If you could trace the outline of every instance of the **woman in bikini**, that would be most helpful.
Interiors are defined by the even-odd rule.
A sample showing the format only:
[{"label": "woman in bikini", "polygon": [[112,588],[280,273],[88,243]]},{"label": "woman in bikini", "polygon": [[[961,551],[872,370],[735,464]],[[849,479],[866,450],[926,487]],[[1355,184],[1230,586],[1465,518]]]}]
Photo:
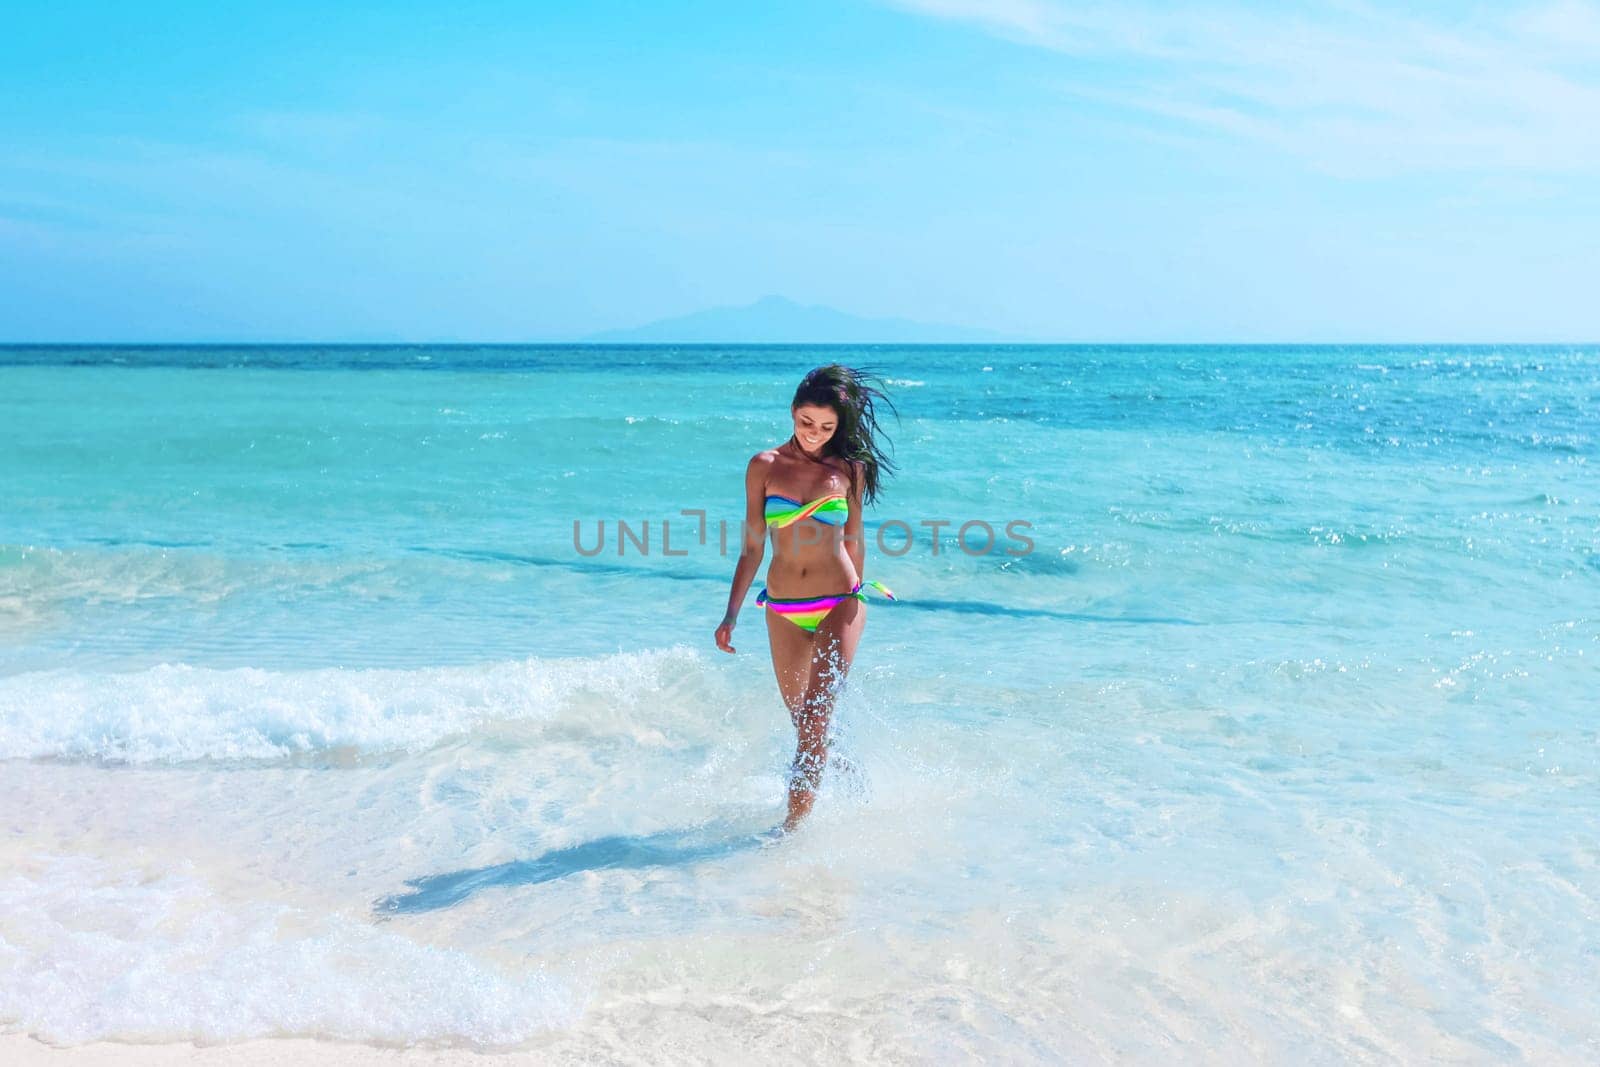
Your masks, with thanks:
[{"label": "woman in bikini", "polygon": [[773,665],[781,694],[797,732],[797,751],[790,773],[785,831],[793,830],[811,809],[828,755],[829,728],[835,701],[849,671],[866,619],[866,587],[894,599],[882,584],[864,579],[863,505],[874,502],[883,478],[894,470],[879,444],[874,401],[891,404],[870,375],[839,364],[813,369],[801,382],[792,401],[793,435],[784,445],[758,453],[748,464],[745,479],[747,504],[741,553],[732,582],[727,614],[714,633],[717,646],[729,654],[738,613],[763,559],[769,528],[775,555],[756,603],[764,604]]}]

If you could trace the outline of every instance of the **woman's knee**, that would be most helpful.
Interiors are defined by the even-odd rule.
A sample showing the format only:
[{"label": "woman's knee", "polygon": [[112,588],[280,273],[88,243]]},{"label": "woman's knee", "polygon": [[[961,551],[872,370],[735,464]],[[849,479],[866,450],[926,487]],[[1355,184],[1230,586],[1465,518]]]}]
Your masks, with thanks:
[{"label": "woman's knee", "polygon": [[794,689],[782,692],[782,699],[792,718],[796,719],[805,713],[809,705],[809,695],[805,687],[798,687]]},{"label": "woman's knee", "polygon": [[806,701],[808,713],[826,715],[830,714],[837,700],[845,679],[845,672],[837,666],[820,666],[813,673],[807,688]]},{"label": "woman's knee", "polygon": [[797,731],[799,741],[802,747],[821,742],[814,740],[824,737],[827,733],[831,718],[832,707],[830,702],[814,699],[809,699],[801,711],[794,716],[794,721]]}]

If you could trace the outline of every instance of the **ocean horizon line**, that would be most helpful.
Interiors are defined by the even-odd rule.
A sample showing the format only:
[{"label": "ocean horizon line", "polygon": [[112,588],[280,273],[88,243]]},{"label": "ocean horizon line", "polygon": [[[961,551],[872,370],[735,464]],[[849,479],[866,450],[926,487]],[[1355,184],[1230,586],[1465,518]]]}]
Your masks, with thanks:
[{"label": "ocean horizon line", "polygon": [[1470,341],[1442,340],[1282,341],[1124,341],[1092,340],[972,342],[886,341],[696,341],[692,342],[510,341],[351,341],[0,341],[0,349],[92,349],[96,348],[143,349],[202,348],[315,349],[473,349],[494,348],[517,349],[635,349],[639,350],[751,348],[772,349],[940,349],[1117,348],[1130,349],[1213,348],[1246,349],[1434,348],[1443,347],[1470,349],[1515,347],[1524,348],[1579,348],[1600,346],[1600,340],[1512,340]]}]

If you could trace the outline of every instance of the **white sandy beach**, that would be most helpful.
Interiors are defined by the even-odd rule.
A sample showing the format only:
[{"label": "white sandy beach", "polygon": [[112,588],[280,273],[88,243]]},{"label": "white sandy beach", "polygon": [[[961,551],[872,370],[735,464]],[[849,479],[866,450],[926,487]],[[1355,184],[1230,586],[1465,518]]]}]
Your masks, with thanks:
[{"label": "white sandy beach", "polygon": [[482,1064],[488,1061],[508,1064],[549,1062],[548,1056],[532,1053],[508,1053],[492,1056],[463,1049],[385,1049],[366,1045],[299,1039],[260,1040],[217,1046],[198,1046],[188,1043],[147,1045],[101,1042],[67,1048],[52,1047],[29,1037],[9,1035],[0,1038],[0,1061],[24,1067],[36,1064],[68,1064],[78,1067],[166,1067],[179,1064],[234,1065],[241,1067],[270,1067],[338,1065],[411,1064]]}]

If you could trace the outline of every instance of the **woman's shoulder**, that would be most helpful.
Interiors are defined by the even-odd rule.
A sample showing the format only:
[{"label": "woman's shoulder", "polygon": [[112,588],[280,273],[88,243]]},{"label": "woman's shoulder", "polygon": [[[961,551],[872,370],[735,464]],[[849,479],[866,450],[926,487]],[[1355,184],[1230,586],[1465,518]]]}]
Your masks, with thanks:
[{"label": "woman's shoulder", "polygon": [[777,466],[780,457],[777,448],[772,448],[757,453],[748,461],[745,475],[747,483],[756,483],[765,484],[769,476]]}]

